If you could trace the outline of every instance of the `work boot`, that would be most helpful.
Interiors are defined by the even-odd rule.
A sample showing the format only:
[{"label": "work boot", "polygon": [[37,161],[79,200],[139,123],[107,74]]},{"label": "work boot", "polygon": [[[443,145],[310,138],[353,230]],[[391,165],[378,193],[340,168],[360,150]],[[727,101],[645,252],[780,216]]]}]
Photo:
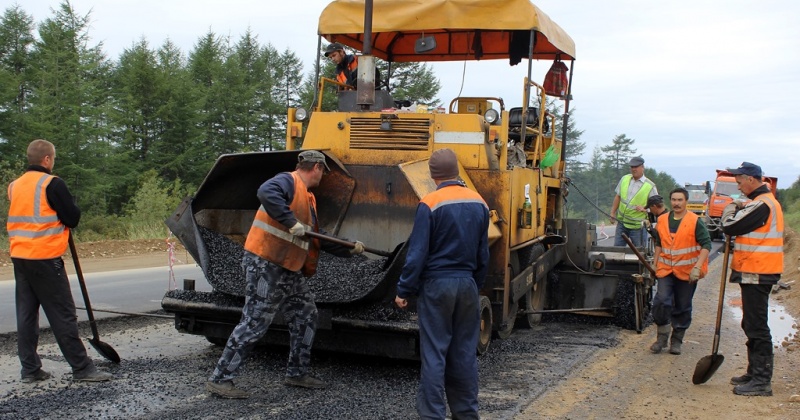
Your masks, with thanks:
[{"label": "work boot", "polygon": [[48,379],[53,376],[48,372],[42,369],[38,369],[34,374],[30,375],[26,375],[22,376],[21,381],[24,383],[30,383],[43,381]]},{"label": "work boot", "polygon": [[670,342],[670,346],[669,353],[676,355],[681,355],[681,349],[686,329],[673,329],[671,338]]},{"label": "work boot", "polygon": [[236,399],[246,399],[250,397],[249,393],[243,390],[236,388],[233,381],[227,381],[217,382],[208,380],[206,383],[205,388],[210,393],[223,398]]},{"label": "work boot", "polygon": [[748,382],[744,384],[735,386],[733,390],[733,394],[747,396],[772,396],[771,382],[773,363],[773,355],[765,356],[754,357],[751,364],[752,368],[752,379]]},{"label": "work boot", "polygon": [[731,385],[742,385],[748,383],[752,378],[752,365],[750,361],[752,354],[751,350],[748,347],[748,362],[747,369],[745,374],[740,376],[732,377],[730,381]]},{"label": "work boot", "polygon": [[284,384],[290,386],[294,386],[315,389],[322,389],[327,387],[326,383],[318,378],[309,374],[304,375],[295,377],[285,376],[284,380]]},{"label": "work boot", "polygon": [[109,381],[114,378],[111,373],[96,370],[86,373],[73,373],[73,380],[77,382],[100,382]]},{"label": "work boot", "polygon": [[650,347],[650,351],[653,353],[659,353],[667,346],[667,342],[669,338],[670,330],[670,325],[662,325],[657,327],[657,340]]}]

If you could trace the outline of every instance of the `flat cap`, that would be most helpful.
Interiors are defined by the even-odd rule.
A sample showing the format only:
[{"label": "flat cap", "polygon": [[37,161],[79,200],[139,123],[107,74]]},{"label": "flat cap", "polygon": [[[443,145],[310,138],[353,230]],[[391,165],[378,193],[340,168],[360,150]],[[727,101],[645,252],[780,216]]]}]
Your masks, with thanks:
[{"label": "flat cap", "polygon": [[334,42],[327,45],[325,49],[324,55],[327,57],[333,52],[339,50],[344,50],[344,46],[342,44]]},{"label": "flat cap", "polygon": [[649,197],[646,203],[646,207],[651,207],[657,205],[663,204],[664,202],[663,197],[659,195],[654,195],[650,197]]},{"label": "flat cap", "polygon": [[323,163],[326,169],[330,172],[330,169],[326,162],[325,156],[321,152],[314,150],[307,150],[302,152],[298,156],[298,162],[309,161],[307,162]]},{"label": "flat cap", "polygon": [[644,160],[642,157],[638,156],[630,159],[629,164],[630,167],[635,167],[640,166],[644,164]]},{"label": "flat cap", "polygon": [[735,175],[746,175],[754,177],[762,177],[762,170],[760,166],[749,162],[742,162],[738,168],[727,168],[727,171]]}]

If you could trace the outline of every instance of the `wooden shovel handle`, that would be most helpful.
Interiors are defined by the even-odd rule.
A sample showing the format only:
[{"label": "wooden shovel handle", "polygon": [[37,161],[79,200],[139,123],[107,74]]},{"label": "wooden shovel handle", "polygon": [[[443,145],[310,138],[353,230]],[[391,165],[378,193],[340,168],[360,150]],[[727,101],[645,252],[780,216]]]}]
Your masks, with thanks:
[{"label": "wooden shovel handle", "polygon": [[[355,248],[355,242],[351,242],[338,238],[331,236],[326,235],[311,231],[306,231],[305,234],[310,237],[326,241],[340,245],[351,249]],[[393,254],[391,252],[379,250],[365,246],[364,247],[364,251],[377,255],[388,257],[392,257]]]}]

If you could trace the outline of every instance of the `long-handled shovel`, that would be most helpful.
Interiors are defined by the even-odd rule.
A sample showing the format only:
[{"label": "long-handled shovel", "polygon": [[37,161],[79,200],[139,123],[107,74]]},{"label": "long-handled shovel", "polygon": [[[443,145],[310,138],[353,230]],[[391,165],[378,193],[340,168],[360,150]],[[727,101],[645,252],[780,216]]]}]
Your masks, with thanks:
[{"label": "long-handled shovel", "polygon": [[[355,242],[351,242],[335,237],[318,233],[311,231],[306,231],[305,234],[310,237],[330,242],[352,249],[355,247]],[[364,245],[364,251],[377,255],[391,258],[395,255],[390,252],[371,248]]]},{"label": "long-handled shovel", "polygon": [[100,341],[98,331],[89,299],[88,292],[79,262],[77,251],[73,238],[72,233],[70,232],[68,241],[80,287],[85,305],[93,336],[89,341],[93,348],[103,357],[114,363],[119,364],[121,360],[117,352],[107,343]]},{"label": "long-handled shovel", "polygon": [[724,356],[718,353],[720,338],[721,320],[723,307],[729,256],[730,252],[731,236],[726,236],[723,265],[720,283],[720,293],[717,311],[716,322],[716,326],[711,355],[705,356],[698,361],[692,379],[692,384],[701,384],[710,379],[724,361]]}]

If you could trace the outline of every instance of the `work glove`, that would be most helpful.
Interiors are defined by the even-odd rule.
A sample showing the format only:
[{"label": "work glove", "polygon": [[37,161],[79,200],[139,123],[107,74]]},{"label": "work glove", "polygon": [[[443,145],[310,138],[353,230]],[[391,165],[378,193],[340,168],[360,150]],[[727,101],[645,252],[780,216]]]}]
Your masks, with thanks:
[{"label": "work glove", "polygon": [[300,237],[305,235],[305,228],[302,223],[298,222],[296,222],[296,224],[290,228],[289,232],[293,235],[296,236]]},{"label": "work glove", "polygon": [[354,248],[350,250],[350,254],[353,255],[362,254],[364,251],[364,245],[361,241],[356,241],[355,244]]},{"label": "work glove", "polygon": [[689,279],[691,282],[695,282],[699,280],[701,277],[701,271],[699,267],[693,267],[690,273]]},{"label": "work glove", "polygon": [[648,220],[644,220],[642,223],[646,230],[651,230],[652,226],[650,221]]}]

